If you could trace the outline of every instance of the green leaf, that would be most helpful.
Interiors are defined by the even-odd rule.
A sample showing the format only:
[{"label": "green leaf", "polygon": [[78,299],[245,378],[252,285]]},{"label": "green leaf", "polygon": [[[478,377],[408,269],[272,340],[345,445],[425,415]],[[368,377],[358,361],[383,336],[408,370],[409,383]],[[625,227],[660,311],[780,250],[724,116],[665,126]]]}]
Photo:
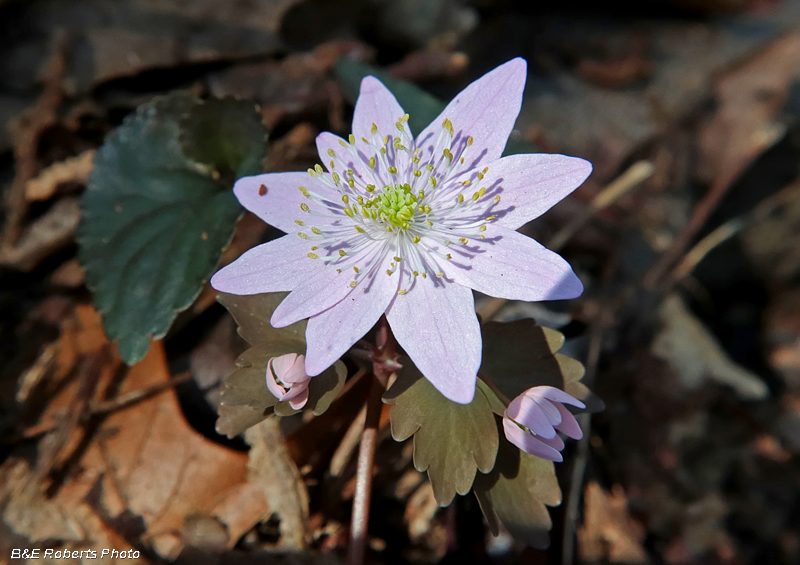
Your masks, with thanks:
[{"label": "green leaf", "polygon": [[536,548],[545,549],[549,544],[548,530],[553,526],[546,506],[558,506],[561,502],[561,493],[555,473],[554,464],[550,461],[522,452],[504,438],[499,418],[496,424],[500,431],[501,438],[496,463],[493,470],[488,474],[478,476],[475,481],[474,491],[493,533],[498,535],[498,521],[502,523],[516,540]]},{"label": "green leaf", "polygon": [[263,172],[262,162],[266,155],[266,145],[267,133],[262,121],[262,117],[255,104],[229,98],[200,101],[180,120],[181,144],[185,155],[198,162],[211,165],[222,175],[232,181],[239,177],[253,175]]},{"label": "green leaf", "polygon": [[[558,388],[585,402],[590,411],[602,410],[602,401],[591,393],[580,381],[586,371],[579,361],[556,352],[563,346],[565,336],[556,330],[539,326],[531,318],[508,322],[489,322],[482,325],[483,353],[480,375],[486,377],[509,401],[531,387],[547,385]],[[501,415],[505,407],[501,401],[491,401],[496,413]]]},{"label": "green leaf", "polygon": [[[243,296],[220,293],[217,300],[229,310],[237,324],[239,334],[252,346],[236,359],[237,369],[225,379],[220,404],[227,409],[221,411],[216,430],[227,435],[237,435],[242,432],[241,425],[251,426],[269,416],[271,408],[277,416],[286,416],[298,413],[286,402],[279,402],[268,389],[266,383],[267,364],[271,358],[290,353],[304,354],[306,350],[305,333],[306,321],[302,321],[283,328],[274,328],[269,322],[274,311],[287,293],[273,293]],[[309,382],[309,398],[302,410],[311,410],[316,416],[324,413],[343,388],[347,373],[346,368],[340,360]]]},{"label": "green leaf", "polygon": [[95,157],[94,167],[81,203],[81,222],[78,232],[81,259],[86,270],[87,283],[94,293],[96,308],[103,314],[104,328],[110,339],[119,341],[120,355],[126,363],[133,364],[146,355],[151,337],[158,339],[165,335],[176,315],[191,304],[216,267],[222,251],[230,241],[241,208],[227,184],[221,182],[213,167],[190,159],[184,154],[180,141],[180,121],[197,109],[197,100],[185,95],[173,95],[155,99],[141,106],[116,130],[109,135]]},{"label": "green leaf", "polygon": [[[336,77],[348,102],[354,105],[359,95],[361,81],[365,76],[372,75],[379,79],[395,96],[399,104],[409,115],[409,127],[416,135],[425,129],[445,108],[447,104],[412,83],[399,79],[394,78],[386,71],[368,64],[346,58],[339,58],[334,67]],[[524,140],[510,139],[507,145],[503,155],[538,152],[538,148],[532,143]]]},{"label": "green leaf", "polygon": [[456,493],[464,495],[469,492],[478,470],[485,474],[493,468],[498,447],[498,433],[486,394],[485,384],[479,381],[475,397],[470,404],[464,405],[448,400],[420,373],[407,357],[401,361],[403,368],[394,384],[384,395],[384,402],[393,405],[390,412],[392,434],[395,440],[404,441],[413,435],[414,463],[417,470],[427,471],[437,502],[440,506],[447,506],[453,499]]}]

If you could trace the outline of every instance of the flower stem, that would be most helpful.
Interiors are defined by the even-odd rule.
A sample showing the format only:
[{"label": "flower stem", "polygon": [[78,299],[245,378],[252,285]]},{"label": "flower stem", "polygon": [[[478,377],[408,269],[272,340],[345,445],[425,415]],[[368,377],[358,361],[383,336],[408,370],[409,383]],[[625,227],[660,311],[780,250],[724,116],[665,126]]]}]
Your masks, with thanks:
[{"label": "flower stem", "polygon": [[366,416],[364,428],[361,438],[357,463],[355,492],[351,520],[350,543],[347,565],[363,565],[366,547],[374,459],[382,407],[382,396],[386,388],[391,371],[385,361],[395,357],[394,340],[385,317],[382,316],[378,333],[377,346],[373,355],[373,374],[366,406]]}]

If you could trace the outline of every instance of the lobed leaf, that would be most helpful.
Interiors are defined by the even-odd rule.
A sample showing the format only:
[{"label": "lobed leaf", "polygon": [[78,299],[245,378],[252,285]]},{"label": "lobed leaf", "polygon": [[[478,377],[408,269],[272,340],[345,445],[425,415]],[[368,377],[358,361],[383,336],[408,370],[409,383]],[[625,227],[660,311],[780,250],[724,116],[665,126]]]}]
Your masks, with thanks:
[{"label": "lobed leaf", "polygon": [[[214,270],[224,249],[230,241],[241,207],[215,167],[220,161],[201,162],[186,155],[181,141],[181,123],[188,116],[201,117],[210,103],[201,104],[190,96],[180,94],[157,98],[141,106],[109,135],[95,157],[93,170],[81,202],[81,221],[77,236],[88,285],[93,292],[97,309],[103,316],[104,328],[109,338],[119,342],[119,352],[125,363],[132,364],[143,358],[149,348],[151,338],[159,339],[165,335],[177,314],[192,303]],[[263,127],[257,151],[264,152]],[[254,144],[246,154],[251,162],[256,150]]]},{"label": "lobed leaf", "polygon": [[[565,336],[556,330],[539,326],[531,318],[507,322],[489,322],[482,325],[483,355],[480,374],[488,378],[497,389],[510,400],[532,387],[546,385],[558,388],[583,401],[592,412],[602,410],[602,401],[591,393],[580,381],[586,371],[579,361],[556,352],[563,346]],[[502,414],[498,409],[502,403],[492,402],[495,413]]]},{"label": "lobed leaf", "polygon": [[390,412],[392,434],[395,440],[404,441],[413,435],[414,465],[418,471],[427,471],[437,503],[441,506],[447,506],[453,499],[456,493],[464,495],[469,492],[478,470],[485,474],[494,467],[499,438],[492,410],[487,399],[485,384],[480,382],[472,403],[464,405],[448,400],[430,383],[408,359],[402,359],[403,368],[394,384],[384,395],[384,402],[393,405]]},{"label": "lobed leaf", "polygon": [[500,431],[500,444],[494,469],[488,474],[478,476],[475,481],[474,491],[484,514],[494,535],[498,534],[500,521],[516,540],[539,549],[546,549],[549,544],[549,530],[553,526],[546,506],[558,506],[561,502],[561,493],[552,462],[521,451],[504,438],[499,417],[496,424]]},{"label": "lobed leaf", "polygon": [[[237,369],[225,379],[221,398],[220,417],[217,423],[217,431],[233,437],[266,418],[273,412],[280,417],[299,413],[286,402],[279,402],[268,389],[266,383],[266,372],[269,359],[289,353],[304,354],[306,349],[305,334],[306,320],[284,328],[274,328],[269,322],[273,312],[287,293],[273,293],[243,296],[220,293],[217,300],[230,312],[237,324],[239,334],[252,346],[236,359]],[[324,413],[342,390],[347,374],[346,367],[340,360],[309,382],[309,398],[302,410],[311,410],[316,416]]]}]

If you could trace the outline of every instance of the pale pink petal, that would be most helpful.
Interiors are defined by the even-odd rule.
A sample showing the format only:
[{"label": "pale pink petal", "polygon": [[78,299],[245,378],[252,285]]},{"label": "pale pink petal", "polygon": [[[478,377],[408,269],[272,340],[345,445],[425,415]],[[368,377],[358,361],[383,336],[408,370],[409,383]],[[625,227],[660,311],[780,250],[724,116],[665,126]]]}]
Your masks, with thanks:
[{"label": "pale pink petal", "polygon": [[315,209],[315,204],[304,196],[298,188],[302,186],[326,199],[339,203],[340,194],[306,172],[287,172],[285,173],[271,173],[241,178],[234,185],[234,193],[242,205],[267,223],[287,233],[293,233],[303,229],[294,221],[299,219],[308,221],[307,215],[299,207],[304,203]]},{"label": "pale pink petal", "polygon": [[305,372],[305,358],[301,355],[295,355],[291,363],[285,368],[281,378],[281,381],[288,384],[295,384],[293,385],[301,384],[311,379]]},{"label": "pale pink petal", "polygon": [[453,246],[452,260],[444,263],[442,267],[446,275],[462,285],[467,286],[490,296],[515,300],[534,301],[567,299],[579,296],[583,290],[583,285],[566,261],[557,254],[548,250],[534,240],[519,233],[502,227],[490,225],[484,233],[486,240],[474,240],[469,243],[466,258],[458,253],[459,247]]},{"label": "pale pink petal", "polygon": [[517,397],[511,401],[504,415],[509,418],[528,428],[538,435],[547,438],[552,438],[556,436],[556,431],[539,405],[534,399],[525,394]]},{"label": "pale pink petal", "polygon": [[554,427],[561,424],[561,414],[554,403],[546,399],[533,396],[527,396],[538,404],[551,426]]},{"label": "pale pink petal", "polygon": [[286,383],[285,375],[298,359],[299,355],[295,353],[291,353],[283,355],[270,359],[269,364],[272,368],[274,372],[282,382]]},{"label": "pale pink petal", "polygon": [[585,408],[584,403],[561,390],[550,386],[533,387],[536,390],[539,397],[548,399],[554,402],[569,404],[581,409]]},{"label": "pale pink petal", "polygon": [[343,299],[353,290],[349,283],[354,281],[355,273],[348,269],[339,273],[334,266],[327,266],[315,272],[312,276],[298,282],[297,286],[281,303],[272,314],[271,323],[276,328],[284,327],[323,312]]},{"label": "pale pink petal", "polygon": [[246,295],[273,292],[291,291],[301,282],[317,271],[323,265],[319,262],[306,257],[310,244],[295,234],[290,234],[256,247],[246,252],[235,261],[218,271],[211,279],[211,286],[219,291],[239,295]]},{"label": "pale pink petal", "polygon": [[535,436],[523,430],[513,422],[507,418],[503,418],[503,425],[506,438],[521,450],[539,457],[552,461],[559,462],[564,461],[561,453],[556,449],[545,443]]},{"label": "pale pink petal", "polygon": [[592,171],[592,165],[588,161],[578,158],[555,154],[525,154],[504,157],[492,163],[488,163],[488,170],[481,181],[477,176],[477,169],[458,177],[457,182],[471,181],[473,190],[464,193],[466,198],[482,188],[486,188],[486,198],[493,198],[499,195],[502,199],[492,208],[491,215],[496,216],[495,224],[511,229],[515,229],[540,216],[582,184]]},{"label": "pale pink petal", "polygon": [[559,451],[563,450],[565,446],[563,439],[557,435],[551,439],[546,439],[541,437],[537,438],[544,444],[549,446]]},{"label": "pale pink petal", "polygon": [[384,313],[397,292],[400,279],[400,272],[388,277],[385,265],[375,270],[375,278],[364,280],[345,298],[332,307],[310,318],[306,332],[307,345],[306,360],[306,370],[309,375],[316,375],[322,372],[345,353],[352,345],[366,334]]},{"label": "pale pink petal", "polygon": [[[349,144],[345,140],[334,134],[327,132],[323,132],[317,136],[316,141],[317,148],[321,161],[329,171],[335,170],[341,175],[343,175],[343,168],[339,162],[343,163],[347,168],[352,169],[357,176],[367,178],[369,167],[363,160],[355,157],[348,148]],[[335,167],[332,169],[330,164],[333,159]],[[334,153],[333,157],[329,154],[330,150]],[[356,146],[363,146],[363,143]],[[346,147],[341,144],[345,143]],[[342,198],[339,194],[338,198]]]},{"label": "pale pink petal", "polygon": [[562,423],[556,427],[557,429],[573,439],[580,440],[583,436],[581,428],[573,414],[571,414],[562,404],[555,404],[561,414],[562,418]]},{"label": "pale pink petal", "polygon": [[456,284],[418,277],[414,286],[407,294],[397,295],[387,311],[387,318],[397,340],[426,378],[448,399],[463,404],[471,402],[475,392],[477,373],[480,364],[482,348],[480,329],[475,311],[472,293],[469,289]]},{"label": "pale pink petal", "polygon": [[[374,76],[367,76],[361,81],[360,93],[355,106],[352,130],[356,138],[360,141],[362,137],[368,139],[372,138],[372,124],[376,125],[381,136],[394,135],[398,132],[395,124],[405,113],[393,94]],[[406,123],[406,130],[411,132]]]},{"label": "pale pink petal", "polygon": [[471,84],[454,98],[445,109],[417,138],[417,147],[421,147],[424,155],[430,155],[441,131],[444,119],[450,119],[454,128],[456,142],[471,136],[475,140],[467,155],[467,169],[479,163],[488,163],[497,159],[501,156],[520,110],[525,82],[527,77],[527,65],[524,59],[516,58],[492,70]]},{"label": "pale pink petal", "polygon": [[307,387],[303,387],[299,394],[294,398],[289,400],[289,405],[295,410],[300,410],[307,403],[309,396],[309,390]]},{"label": "pale pink petal", "polygon": [[268,363],[266,375],[266,383],[269,390],[278,400],[282,400],[287,393],[287,391],[279,384],[277,382],[272,374],[272,368],[271,363]]}]

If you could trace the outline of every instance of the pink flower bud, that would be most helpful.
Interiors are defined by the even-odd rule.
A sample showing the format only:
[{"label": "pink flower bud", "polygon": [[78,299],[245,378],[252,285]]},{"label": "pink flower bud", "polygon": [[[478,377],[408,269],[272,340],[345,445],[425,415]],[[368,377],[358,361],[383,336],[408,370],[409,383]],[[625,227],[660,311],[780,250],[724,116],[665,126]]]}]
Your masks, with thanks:
[{"label": "pink flower bud", "polygon": [[548,386],[537,386],[529,389],[511,401],[504,414],[503,423],[506,438],[522,450],[526,452],[548,460],[559,462],[563,460],[560,452],[564,447],[564,442],[557,434],[556,429],[574,439],[580,439],[583,435],[579,425],[575,418],[562,404],[566,403],[580,408],[585,408],[584,404],[570,395],[556,388]]},{"label": "pink flower bud", "polygon": [[266,380],[269,391],[279,400],[288,402],[293,409],[298,410],[306,404],[309,395],[308,384],[312,378],[305,373],[305,356],[291,353],[272,358],[268,362],[266,374]]}]

